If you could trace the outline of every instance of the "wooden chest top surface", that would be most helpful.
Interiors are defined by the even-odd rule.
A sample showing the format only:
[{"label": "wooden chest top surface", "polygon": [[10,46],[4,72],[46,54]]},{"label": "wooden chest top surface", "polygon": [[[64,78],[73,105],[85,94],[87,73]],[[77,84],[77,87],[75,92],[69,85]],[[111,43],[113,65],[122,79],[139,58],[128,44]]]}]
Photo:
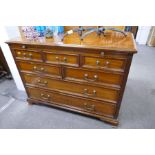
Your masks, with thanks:
[{"label": "wooden chest top surface", "polygon": [[106,32],[104,37],[103,35],[99,36],[95,33],[95,32],[87,36],[82,40],[80,40],[80,38],[78,34],[76,33],[66,36],[65,37],[63,41],[61,41],[61,36],[60,35],[52,38],[53,39],[48,39],[42,38],[38,40],[34,41],[30,41],[26,39],[22,38],[18,38],[7,41],[6,43],[11,44],[11,43],[18,44],[37,45],[53,46],[68,47],[78,48],[91,49],[101,49],[117,51],[127,52],[132,53],[136,53],[137,51],[136,46],[132,33],[128,32],[126,37],[120,33],[116,32]]}]

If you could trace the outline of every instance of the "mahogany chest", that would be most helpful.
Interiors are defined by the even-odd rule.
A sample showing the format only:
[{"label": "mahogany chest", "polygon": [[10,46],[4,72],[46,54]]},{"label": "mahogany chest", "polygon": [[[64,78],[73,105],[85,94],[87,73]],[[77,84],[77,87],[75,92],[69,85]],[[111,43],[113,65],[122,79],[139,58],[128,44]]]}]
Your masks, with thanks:
[{"label": "mahogany chest", "polygon": [[30,103],[45,104],[69,110],[96,117],[106,122],[116,125],[119,123],[117,119],[129,71],[133,55],[136,51],[136,46],[132,34],[128,32],[126,37],[119,33],[115,32],[110,32],[105,36],[99,37],[94,34],[88,36],[82,42],[76,34],[69,35],[62,42],[58,39],[30,41],[22,39],[11,40],[7,42],[10,48],[20,74],[26,90],[28,97],[27,101]]}]

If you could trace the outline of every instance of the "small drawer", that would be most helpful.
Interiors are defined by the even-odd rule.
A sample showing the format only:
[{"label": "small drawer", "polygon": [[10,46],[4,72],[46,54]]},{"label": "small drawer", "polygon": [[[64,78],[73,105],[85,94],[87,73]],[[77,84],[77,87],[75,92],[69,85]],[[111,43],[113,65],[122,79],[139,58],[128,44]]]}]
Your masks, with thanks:
[{"label": "small drawer", "polygon": [[32,45],[31,43],[29,44],[10,44],[10,46],[12,49],[25,50],[35,50],[33,51],[40,49],[40,45],[38,48],[38,45]]},{"label": "small drawer", "polygon": [[78,59],[79,61],[79,56],[77,55],[69,54],[71,55],[63,54],[51,53],[53,52],[49,53],[45,53],[45,57],[46,57],[45,59],[47,60],[44,60],[48,63],[56,64],[60,64],[72,66],[79,66],[79,64]]},{"label": "small drawer", "polygon": [[66,95],[59,93],[59,94],[55,92],[50,92],[42,89],[30,88],[28,87],[27,89],[29,93],[30,98],[36,99],[37,100],[41,100],[45,102],[48,102],[52,104],[56,104],[67,107],[73,108],[75,109],[84,111],[89,112],[96,114],[109,116],[112,117],[114,116],[116,109],[116,105],[107,103],[106,102],[102,102],[94,100],[84,99],[86,98],[75,97],[67,95]]},{"label": "small drawer", "polygon": [[75,94],[77,95],[86,97],[91,98],[95,98],[97,99],[106,101],[116,103],[118,99],[119,91],[119,89],[98,87],[87,85],[83,85],[76,83],[63,81],[61,80],[52,79],[48,78],[40,77],[33,75],[24,74],[24,78],[27,84],[33,85],[35,86],[47,88],[53,90],[67,93],[71,94]]},{"label": "small drawer", "polygon": [[23,44],[10,44],[10,47],[13,49],[17,49],[24,50],[29,49],[29,45]]},{"label": "small drawer", "polygon": [[117,53],[115,52],[101,50],[99,51],[93,50],[89,50],[89,52],[84,53],[84,52],[80,54],[83,56],[85,56],[90,57],[88,56],[93,57],[98,57],[112,59],[110,58],[114,59],[112,58],[117,59],[125,59],[129,56],[128,55],[123,53],[124,54],[120,53],[118,55],[118,51]]},{"label": "small drawer", "polygon": [[52,66],[44,65],[36,63],[30,62],[25,62],[17,61],[17,65],[18,65],[22,73],[23,72],[31,72],[43,74],[50,76],[55,77],[55,76],[60,78],[61,76],[61,68],[58,66],[54,66],[54,65]]},{"label": "small drawer", "polygon": [[108,70],[119,71],[123,72],[125,68],[126,64],[126,59],[118,59],[110,58],[112,59],[108,58],[94,57],[90,57],[84,56],[82,58],[82,66],[85,68],[90,68],[101,69]]},{"label": "small drawer", "polygon": [[15,55],[16,59],[27,60],[37,61],[42,62],[43,61],[42,58],[41,53],[35,51],[23,50],[13,50],[15,51]]},{"label": "small drawer", "polygon": [[79,80],[78,81],[93,83],[94,83],[102,85],[102,84],[104,85],[108,84],[109,85],[113,85],[113,86],[115,85],[119,87],[120,87],[121,83],[122,83],[123,75],[120,73],[114,73],[99,71],[92,71],[87,69],[83,69],[73,68],[64,67],[64,78],[73,81],[71,80],[75,81]]}]

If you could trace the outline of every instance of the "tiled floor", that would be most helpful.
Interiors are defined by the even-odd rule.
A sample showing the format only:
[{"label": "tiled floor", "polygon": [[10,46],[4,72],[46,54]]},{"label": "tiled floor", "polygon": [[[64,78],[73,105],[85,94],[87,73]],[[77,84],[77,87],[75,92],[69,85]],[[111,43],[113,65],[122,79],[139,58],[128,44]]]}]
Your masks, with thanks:
[{"label": "tiled floor", "polygon": [[[13,80],[9,81],[7,80],[0,83],[0,128],[46,128],[74,128],[89,129],[94,128],[98,129],[113,128],[111,125],[107,124],[96,119],[65,111],[44,106],[34,105],[31,106],[26,103],[26,94],[23,92],[17,90]],[[151,47],[142,46],[138,46],[139,53],[135,55],[133,61],[130,72],[125,92],[123,99],[119,117],[120,124],[117,128],[155,128],[155,48]]]}]

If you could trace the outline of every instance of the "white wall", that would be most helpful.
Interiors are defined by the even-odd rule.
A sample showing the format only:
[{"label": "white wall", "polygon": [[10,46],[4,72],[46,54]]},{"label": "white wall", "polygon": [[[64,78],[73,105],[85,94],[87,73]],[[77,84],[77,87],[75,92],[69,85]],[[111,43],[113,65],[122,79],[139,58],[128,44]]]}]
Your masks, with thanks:
[{"label": "white wall", "polygon": [[151,28],[151,26],[139,26],[137,34],[136,41],[137,43],[146,45],[148,38]]},{"label": "white wall", "polygon": [[20,35],[19,31],[17,26],[12,26],[8,27],[0,26],[0,45],[2,49],[2,51],[5,57],[11,72],[14,80],[18,89],[24,91],[25,91],[25,88],[24,87],[18,71],[12,55],[10,50],[8,46],[5,42],[6,41],[13,38],[19,37]]}]

